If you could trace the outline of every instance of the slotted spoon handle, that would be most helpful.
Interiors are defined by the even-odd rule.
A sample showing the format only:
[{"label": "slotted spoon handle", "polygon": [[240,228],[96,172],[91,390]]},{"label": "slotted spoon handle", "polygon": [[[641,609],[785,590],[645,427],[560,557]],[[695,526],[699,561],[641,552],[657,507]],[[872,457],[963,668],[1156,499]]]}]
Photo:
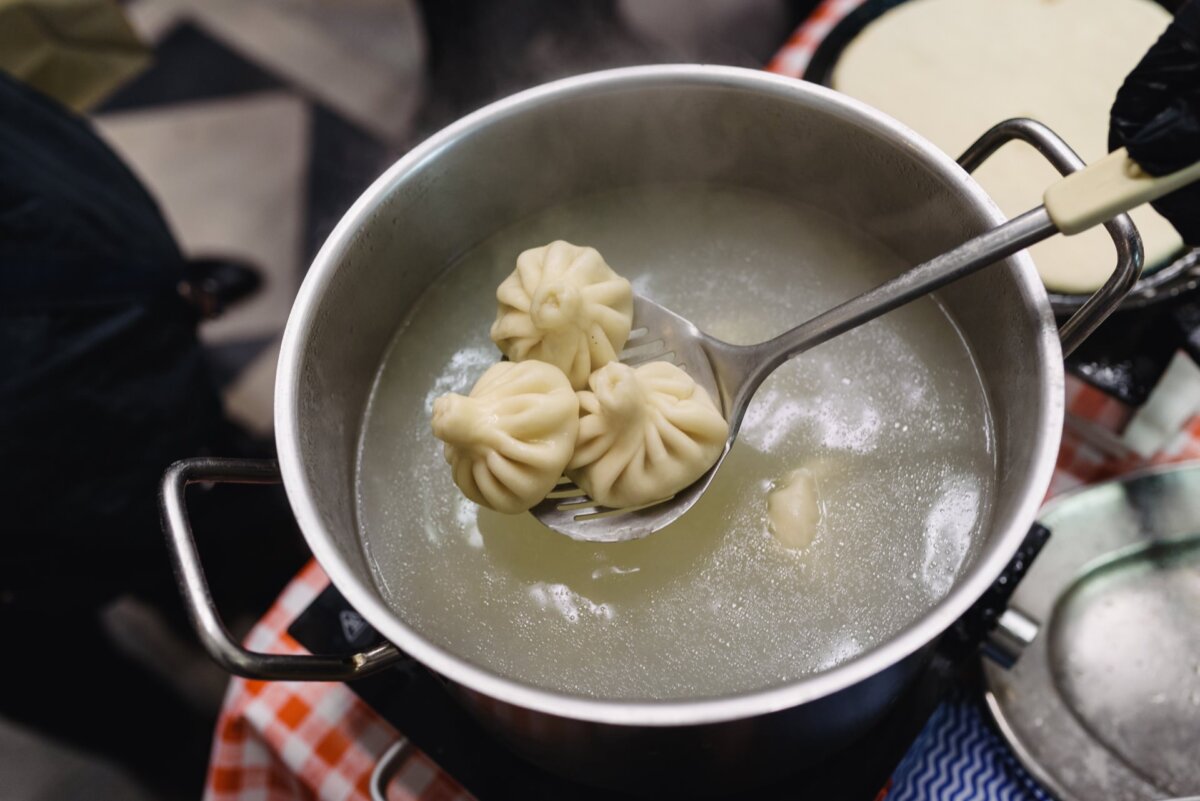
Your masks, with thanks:
[{"label": "slotted spoon handle", "polygon": [[844,303],[757,347],[762,349],[749,381],[745,381],[733,404],[733,414],[741,413],[761,381],[780,365],[803,352],[883,314],[1058,233],[1073,235],[1101,224],[1115,216],[1167,194],[1200,179],[1200,162],[1161,178],[1148,175],[1121,149],[1049,186],[1044,195],[1044,205],[1027,212]]},{"label": "slotted spoon handle", "polygon": [[1200,179],[1200,162],[1165,176],[1155,177],[1148,174],[1121,148],[1085,168],[1062,179],[1049,187],[1044,194],[1043,203],[1058,230],[1069,237],[1102,223],[1116,215],[1157,199]]},{"label": "slotted spoon handle", "polygon": [[795,356],[918,298],[1016,253],[1058,232],[1045,207],[1038,207],[971,239],[949,251],[904,272],[894,278],[823,313],[767,342],[752,347],[755,352],[747,361],[752,367],[750,373],[739,382],[739,391],[732,401],[729,416],[731,420],[738,420],[761,382],[778,367]]}]

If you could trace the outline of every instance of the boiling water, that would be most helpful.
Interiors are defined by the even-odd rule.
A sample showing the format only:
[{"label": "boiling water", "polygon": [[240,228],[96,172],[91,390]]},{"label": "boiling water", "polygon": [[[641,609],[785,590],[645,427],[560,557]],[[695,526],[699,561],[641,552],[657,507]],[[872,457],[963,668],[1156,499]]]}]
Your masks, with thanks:
[{"label": "boiling water", "polygon": [[[636,290],[684,315],[715,336],[742,344],[768,338],[888,277],[903,265],[861,232],[814,209],[739,190],[690,187],[631,191],[579,200],[514,225],[469,251],[430,289],[411,312],[385,358],[364,426],[357,483],[359,519],[379,586],[393,608],[422,635],[461,657],[524,682],[570,693],[621,699],[713,696],[770,686],[833,666],[892,637],[945,595],[974,552],[973,540],[988,517],[993,471],[989,411],[966,345],[947,315],[932,299],[923,299],[805,354],[777,371],[759,390],[729,458],[700,502],[676,524],[643,540],[617,544],[582,544],[545,529],[529,515],[505,516],[478,508],[459,493],[429,425],[433,399],[446,392],[465,393],[499,354],[489,338],[497,285],[513,268],[518,252],[559,238],[596,247]],[[766,526],[767,496],[773,482],[804,465],[816,473],[824,516],[815,541],[798,554],[779,547]]]}]

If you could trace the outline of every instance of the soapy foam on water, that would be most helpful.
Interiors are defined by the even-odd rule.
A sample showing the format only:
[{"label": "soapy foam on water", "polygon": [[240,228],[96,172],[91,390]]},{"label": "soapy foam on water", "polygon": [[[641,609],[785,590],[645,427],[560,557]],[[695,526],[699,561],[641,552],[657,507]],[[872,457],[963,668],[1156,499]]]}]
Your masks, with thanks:
[{"label": "soapy foam on water", "polygon": [[[577,201],[506,229],[469,252],[424,295],[385,359],[364,427],[358,481],[359,519],[380,586],[393,607],[423,635],[465,658],[524,681],[563,691],[610,698],[659,698],[709,696],[769,686],[834,666],[896,634],[945,594],[973,552],[972,540],[989,513],[993,463],[985,396],[958,333],[933,300],[922,300],[805,354],[769,378],[751,406],[738,441],[712,487],[680,522],[646,540],[612,545],[580,544],[545,529],[528,515],[510,517],[479,509],[461,497],[429,429],[429,403],[445,391],[466,392],[498,354],[487,335],[495,313],[494,291],[522,250],[559,238],[596,247],[636,288],[723,339],[746,343],[770,337],[878,282],[902,265],[860,232],[819,212],[772,197],[736,190],[687,187],[631,191]],[[765,525],[766,486],[801,465],[816,474],[826,511],[817,539],[800,555],[777,546]]]}]

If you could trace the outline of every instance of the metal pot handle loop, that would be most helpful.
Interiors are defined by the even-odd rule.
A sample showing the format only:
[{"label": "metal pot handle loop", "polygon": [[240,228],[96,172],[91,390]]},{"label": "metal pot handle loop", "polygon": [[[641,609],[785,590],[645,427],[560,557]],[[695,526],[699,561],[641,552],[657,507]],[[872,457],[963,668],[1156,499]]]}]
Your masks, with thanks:
[{"label": "metal pot handle loop", "polygon": [[408,738],[400,737],[400,739],[391,745],[380,758],[372,772],[369,782],[371,801],[387,801],[387,788],[403,766],[405,761],[412,753],[414,748]]},{"label": "metal pot handle loop", "polygon": [[196,483],[274,484],[281,480],[276,461],[204,457],[182,460],[170,466],[164,475],[160,490],[160,506],[164,531],[167,537],[169,555],[182,592],[189,617],[203,645],[216,662],[232,673],[252,679],[274,680],[342,681],[363,677],[390,666],[406,658],[395,646],[387,643],[357,654],[345,656],[267,654],[249,651],[233,640],[218,614],[204,574],[186,510],[186,486]]},{"label": "metal pot handle loop", "polygon": [[[1059,329],[1064,356],[1075,350],[1120,304],[1139,277],[1143,263],[1143,249],[1140,237],[1128,214],[1119,214],[1104,224],[1116,247],[1118,256],[1117,266],[1105,284],[1092,295]],[[1014,140],[1024,141],[1032,146],[1064,176],[1084,168],[1085,164],[1066,142],[1044,124],[1028,118],[1015,118],[1001,122],[986,132],[959,157],[958,162],[967,172],[973,172],[1002,145]]]}]

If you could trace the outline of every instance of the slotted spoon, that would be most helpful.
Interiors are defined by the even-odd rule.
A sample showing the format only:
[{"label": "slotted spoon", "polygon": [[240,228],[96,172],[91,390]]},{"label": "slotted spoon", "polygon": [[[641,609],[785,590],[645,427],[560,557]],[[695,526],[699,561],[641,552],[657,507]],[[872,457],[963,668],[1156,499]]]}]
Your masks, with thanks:
[{"label": "slotted spoon", "polygon": [[644,537],[669,525],[691,508],[712,481],[733,444],[750,401],[764,379],[785,362],[811,348],[1057,233],[1073,235],[1200,178],[1200,163],[1159,179],[1147,175],[1121,149],[1055,183],[1045,192],[1043,205],[1020,215],[766,342],[747,346],[729,344],[706,334],[685,318],[641,296],[634,296],[632,333],[620,361],[632,365],[663,359],[679,365],[717,402],[730,426],[723,452],[712,467],[695,482],[672,496],[639,507],[612,509],[598,505],[565,477],[532,512],[543,524],[574,539],[595,542],[616,542]]}]

